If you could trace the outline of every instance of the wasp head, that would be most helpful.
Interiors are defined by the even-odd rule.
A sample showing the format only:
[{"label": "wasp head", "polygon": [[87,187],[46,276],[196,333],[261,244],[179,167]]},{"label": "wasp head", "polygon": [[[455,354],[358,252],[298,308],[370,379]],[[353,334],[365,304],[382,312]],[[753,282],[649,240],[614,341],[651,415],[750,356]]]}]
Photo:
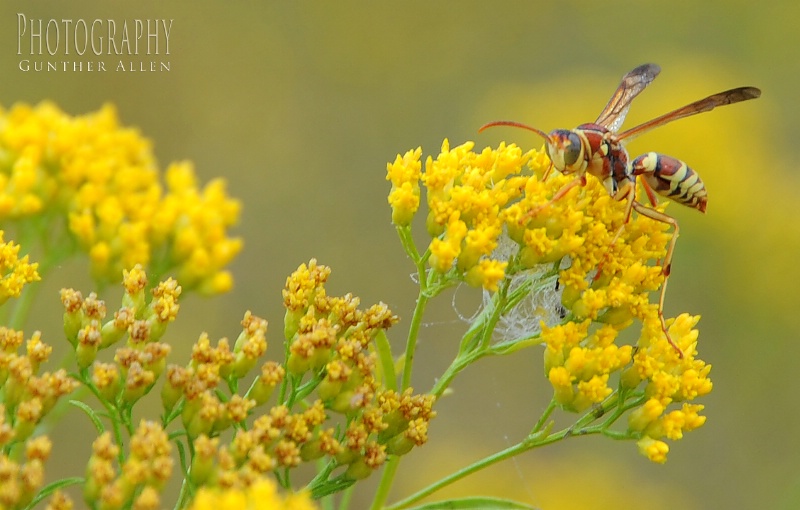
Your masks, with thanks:
[{"label": "wasp head", "polygon": [[556,169],[563,174],[569,174],[578,172],[582,170],[585,164],[584,157],[584,146],[578,134],[570,130],[558,129],[551,132],[547,137],[547,141],[545,148],[547,154]]}]

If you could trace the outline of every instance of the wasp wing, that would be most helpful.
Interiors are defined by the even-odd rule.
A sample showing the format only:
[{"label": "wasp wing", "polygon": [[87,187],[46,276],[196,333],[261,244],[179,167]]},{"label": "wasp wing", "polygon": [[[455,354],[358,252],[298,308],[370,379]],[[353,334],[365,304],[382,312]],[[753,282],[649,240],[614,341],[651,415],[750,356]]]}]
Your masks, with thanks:
[{"label": "wasp wing", "polygon": [[634,69],[625,75],[617,89],[597,119],[595,123],[605,127],[612,132],[617,132],[623,123],[634,98],[644,90],[656,77],[660,72],[660,67],[655,64],[644,64]]},{"label": "wasp wing", "polygon": [[667,113],[630,129],[616,136],[618,140],[630,139],[652,129],[682,118],[709,111],[717,107],[736,103],[760,97],[761,93],[760,89],[753,87],[741,87],[718,93]]}]

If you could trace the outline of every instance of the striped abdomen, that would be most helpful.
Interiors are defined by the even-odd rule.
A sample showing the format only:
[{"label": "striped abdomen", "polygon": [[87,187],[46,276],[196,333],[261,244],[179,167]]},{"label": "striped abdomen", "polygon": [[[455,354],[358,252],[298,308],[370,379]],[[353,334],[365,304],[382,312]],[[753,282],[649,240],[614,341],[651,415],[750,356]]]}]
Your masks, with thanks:
[{"label": "striped abdomen", "polygon": [[631,164],[632,173],[643,178],[650,187],[660,194],[682,204],[705,212],[707,201],[707,191],[705,186],[698,174],[683,162],[672,157],[652,152],[635,158]]}]

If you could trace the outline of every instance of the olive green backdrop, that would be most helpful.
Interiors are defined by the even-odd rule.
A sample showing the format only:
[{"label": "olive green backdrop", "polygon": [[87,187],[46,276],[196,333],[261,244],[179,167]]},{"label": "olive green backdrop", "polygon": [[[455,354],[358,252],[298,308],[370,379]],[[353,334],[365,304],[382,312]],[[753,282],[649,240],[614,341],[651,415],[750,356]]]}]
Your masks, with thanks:
[{"label": "olive green backdrop", "polygon": [[[138,126],[153,142],[162,167],[172,160],[192,159],[203,181],[223,175],[244,205],[239,233],[246,247],[232,268],[237,282],[231,294],[211,299],[185,298],[179,319],[169,333],[179,361],[203,329],[214,337],[235,336],[246,308],[271,320],[269,356],[280,357],[281,289],[289,272],[313,256],[334,269],[329,293],[355,292],[366,305],[383,300],[405,319],[391,337],[399,352],[416,291],[390,220],[384,166],[399,152],[421,145],[425,154],[436,154],[445,137],[455,144],[474,139],[479,147],[503,140],[538,149],[542,142],[525,131],[498,129],[478,136],[477,127],[491,120],[512,118],[548,130],[593,121],[624,73],[645,61],[662,65],[662,76],[635,102],[627,126],[721,90],[747,84],[763,88],[762,99],[685,120],[642,136],[629,145],[632,153],[656,150],[687,160],[705,179],[710,196],[707,216],[673,204],[668,209],[682,224],[666,308],[668,316],[684,311],[701,314],[700,356],[712,364],[715,389],[705,402],[708,424],[674,444],[666,466],[650,464],[633,445],[600,438],[575,438],[501,465],[453,487],[448,494],[484,492],[522,499],[543,509],[800,508],[798,342],[800,226],[797,212],[800,109],[800,33],[796,29],[800,5],[795,1],[547,2],[298,2],[3,0],[0,4],[0,105],[51,99],[72,115],[94,110],[109,101],[117,105],[123,124]],[[427,446],[412,453],[402,466],[395,494],[405,494],[478,457],[513,444],[528,431],[549,398],[549,386],[541,374],[541,349],[532,349],[511,359],[486,361],[468,370],[455,382],[455,394],[440,403]],[[170,44],[170,72],[21,72],[16,51],[17,13],[49,19],[174,19]],[[447,296],[434,306],[422,332],[415,386],[426,390],[451,359],[463,328]],[[28,329],[42,329],[51,343],[60,341],[58,289],[66,285],[91,290],[78,262],[55,273],[47,282]],[[58,448],[47,470],[52,475],[74,463],[81,474],[93,431],[87,419],[75,413],[56,434]],[[472,290],[460,289],[457,296],[467,312]],[[352,506],[365,505],[370,481]]]}]

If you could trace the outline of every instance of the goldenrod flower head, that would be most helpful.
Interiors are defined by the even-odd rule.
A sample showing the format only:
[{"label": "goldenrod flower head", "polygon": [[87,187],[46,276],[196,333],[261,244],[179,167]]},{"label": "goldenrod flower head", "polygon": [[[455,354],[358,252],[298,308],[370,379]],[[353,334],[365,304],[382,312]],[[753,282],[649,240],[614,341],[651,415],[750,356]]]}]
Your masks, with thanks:
[{"label": "goldenrod flower head", "polygon": [[267,361],[262,365],[261,374],[256,380],[250,390],[248,391],[247,396],[255,401],[259,405],[266,403],[272,394],[274,389],[282,382],[285,376],[285,368],[276,362],[272,361]]},{"label": "goldenrod flower head", "polygon": [[164,323],[174,321],[180,308],[178,300],[182,292],[182,288],[174,278],[170,278],[159,283],[152,291],[153,299],[150,304],[150,309],[153,317],[159,323]]},{"label": "goldenrod flower head", "polygon": [[248,373],[256,364],[259,358],[266,352],[267,346],[266,334],[267,330],[267,321],[254,315],[250,311],[246,311],[242,324],[243,330],[235,342],[233,355],[234,359],[231,368],[232,373],[237,377],[242,377]]},{"label": "goldenrod flower head", "polygon": [[324,285],[330,274],[330,268],[326,266],[318,266],[316,259],[311,259],[308,265],[303,264],[291,275],[287,278],[285,287],[282,293],[284,301],[284,306],[287,310],[284,321],[284,338],[290,338],[298,331],[300,319],[305,315],[308,309],[314,302],[317,295],[324,292]]},{"label": "goldenrod flower head", "polygon": [[393,163],[387,163],[387,175],[386,179],[392,182],[392,187],[388,199],[393,211],[392,220],[395,225],[402,226],[408,225],[419,207],[420,201],[420,188],[419,184],[421,165],[420,159],[421,153],[421,147],[407,152],[401,157],[399,153]]},{"label": "goldenrod flower head", "polygon": [[[3,384],[3,395],[0,407],[0,445],[13,441],[21,443],[31,436],[39,423],[53,408],[61,397],[70,393],[77,387],[78,383],[68,376],[64,368],[52,373],[48,372],[40,373],[40,366],[53,349],[42,341],[41,333],[36,332],[25,342],[24,333],[0,326],[0,380]],[[21,353],[23,343],[27,343],[23,353]]]},{"label": "goldenrod flower head", "polygon": [[116,365],[107,363],[95,363],[93,367],[92,382],[101,394],[110,401],[115,401],[117,395],[121,386],[120,381],[120,375]]},{"label": "goldenrod flower head", "polygon": [[158,508],[159,494],[172,473],[171,445],[166,434],[161,425],[150,421],[142,420],[130,439],[130,452],[117,468],[114,462],[119,452],[119,446],[115,445],[109,432],[102,433],[93,443],[93,453],[87,466],[84,498],[89,505],[118,507],[126,502],[138,508]]},{"label": "goldenrod flower head", "polygon": [[[16,244],[12,241],[8,242],[4,241],[4,231],[0,229],[0,305],[12,297],[18,297],[26,284],[41,280],[38,271],[38,263],[29,263],[29,259],[27,255],[21,258],[19,257],[20,245]],[[0,197],[3,195],[0,190]]]},{"label": "goldenrod flower head", "polygon": [[155,372],[145,369],[139,361],[133,361],[128,369],[124,384],[123,399],[127,404],[132,404],[143,396],[151,389],[155,382]]},{"label": "goldenrod flower head", "polygon": [[667,459],[667,454],[669,451],[669,445],[662,441],[653,439],[648,436],[645,436],[637,442],[640,453],[653,462],[663,464]]},{"label": "goldenrod flower head", "polygon": [[113,281],[121,270],[139,264],[173,270],[184,286],[206,293],[227,292],[232,278],[225,268],[241,249],[241,240],[229,237],[228,230],[238,222],[239,203],[226,196],[224,181],[214,180],[202,187],[197,184],[191,163],[174,163],[167,168],[162,183],[150,142],[137,131],[120,125],[114,107],[107,105],[97,112],[73,118],[46,102],[34,107],[23,104],[14,105],[9,111],[0,110],[0,151],[4,159],[0,176],[0,218],[14,220],[46,214],[53,218],[63,218],[64,225],[90,258],[92,273],[101,282]]},{"label": "goldenrod flower head", "polygon": [[26,344],[27,356],[31,361],[33,370],[37,370],[40,364],[46,361],[52,352],[52,347],[41,340],[41,333],[36,330]]}]

